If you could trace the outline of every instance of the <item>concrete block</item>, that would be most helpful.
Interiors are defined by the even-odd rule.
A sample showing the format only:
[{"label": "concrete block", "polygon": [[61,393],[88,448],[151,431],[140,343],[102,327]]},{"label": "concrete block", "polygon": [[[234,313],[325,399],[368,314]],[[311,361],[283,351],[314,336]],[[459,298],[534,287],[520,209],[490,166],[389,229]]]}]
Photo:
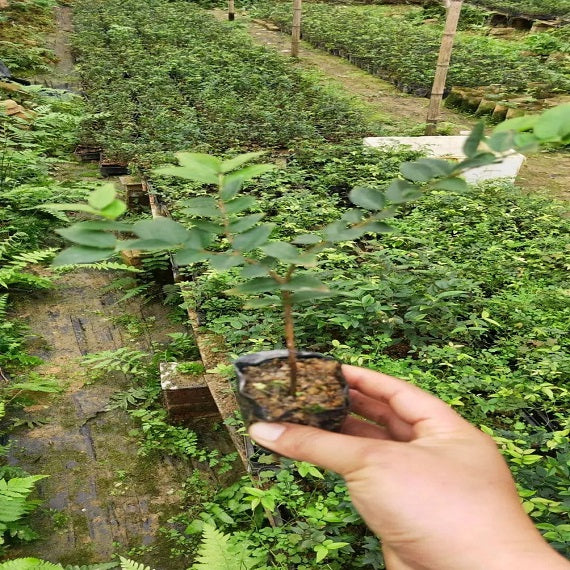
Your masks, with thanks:
[{"label": "concrete block", "polygon": [[[460,161],[466,157],[462,149],[468,136],[433,136],[411,137],[369,137],[364,139],[365,146],[381,149],[393,149],[401,146],[424,152],[427,156]],[[501,163],[470,169],[464,174],[464,178],[471,184],[476,184],[487,180],[502,179],[514,182],[525,160],[524,154],[514,153],[503,159]]]},{"label": "concrete block", "polygon": [[206,417],[219,416],[219,411],[206,382],[204,374],[186,374],[178,371],[178,363],[162,362],[160,366],[161,385],[165,404],[170,420],[176,423],[184,423],[193,419]]}]

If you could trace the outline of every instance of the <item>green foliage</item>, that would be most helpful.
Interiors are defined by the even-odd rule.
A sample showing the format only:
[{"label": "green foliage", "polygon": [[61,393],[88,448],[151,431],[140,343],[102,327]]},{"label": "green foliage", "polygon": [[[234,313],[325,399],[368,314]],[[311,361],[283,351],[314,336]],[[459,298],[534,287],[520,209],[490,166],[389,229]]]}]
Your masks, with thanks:
[{"label": "green foliage", "polygon": [[3,478],[0,479],[0,551],[4,550],[7,537],[18,538],[28,540],[37,537],[26,524],[23,519],[39,505],[38,501],[32,500],[28,497],[34,492],[35,483],[47,476],[44,475],[35,475],[37,476],[19,477],[14,477],[7,480]]},{"label": "green foliage", "polygon": [[[324,4],[308,4],[303,11],[303,38],[316,46],[349,59],[353,63],[396,84],[402,91],[424,96],[431,92],[443,27],[438,25],[420,26],[405,18],[388,16],[375,8],[334,7]],[[534,86],[551,93],[564,93],[570,88],[570,76],[568,70],[555,61],[545,61],[528,54],[528,49],[524,44],[508,43],[489,37],[482,37],[469,33],[459,33],[455,43],[447,83],[448,89],[453,86],[474,87],[498,85],[507,93],[523,93],[534,94],[533,86],[529,84],[528,77],[532,77]],[[256,3],[254,14],[273,21],[283,28],[289,30],[291,25],[291,12],[285,3]]]},{"label": "green foliage", "polygon": [[300,71],[286,58],[271,50],[254,46],[247,32],[234,25],[219,22],[194,4],[182,1],[154,0],[148,2],[109,0],[75,2],[76,47],[79,53],[83,83],[88,94],[93,116],[85,125],[89,137],[101,144],[112,157],[134,161],[145,168],[171,158],[171,152],[189,148],[224,150],[232,148],[288,147],[297,140],[338,140],[365,134],[367,130],[362,116],[348,100],[318,85],[314,78]]},{"label": "green foliage", "polygon": [[[349,499],[346,487],[338,476],[327,472],[323,473],[308,464],[284,461],[278,470],[261,471],[259,484],[253,487],[251,479],[246,477],[216,494],[211,501],[205,503],[203,512],[188,525],[186,533],[211,532],[205,529],[216,527],[219,533],[232,533],[224,538],[227,545],[239,544],[258,563],[253,568],[266,569],[290,566],[306,570],[321,568],[324,562],[331,570],[350,568],[370,568],[379,569],[384,567],[377,539],[363,526]],[[274,512],[277,505],[281,516],[281,525],[272,526],[266,513]]]},{"label": "green foliage", "polygon": [[468,0],[472,4],[480,5],[486,8],[500,10],[514,16],[519,15],[525,15],[539,17],[546,19],[553,19],[560,16],[567,17],[570,12],[570,0]]},{"label": "green foliage", "polygon": [[148,369],[148,355],[141,351],[124,347],[114,350],[108,350],[86,355],[83,359],[83,364],[96,371],[97,376],[104,375],[115,372],[136,376],[145,375]]},{"label": "green foliage", "polygon": [[203,530],[203,537],[201,545],[197,555],[197,562],[192,566],[192,570],[205,570],[215,568],[218,570],[252,570],[259,568],[257,559],[252,557],[243,543],[237,543],[211,525],[204,523]]}]

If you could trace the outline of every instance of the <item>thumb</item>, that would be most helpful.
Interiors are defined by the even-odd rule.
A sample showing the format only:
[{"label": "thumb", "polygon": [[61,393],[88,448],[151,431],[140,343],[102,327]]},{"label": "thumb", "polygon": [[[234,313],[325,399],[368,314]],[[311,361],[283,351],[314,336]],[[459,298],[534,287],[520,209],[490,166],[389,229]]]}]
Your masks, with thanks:
[{"label": "thumb", "polygon": [[297,460],[306,461],[327,469],[332,470],[343,476],[347,475],[367,462],[367,460],[381,452],[384,446],[389,446],[390,443],[375,439],[371,439],[330,432],[307,426],[295,424],[258,422],[251,425],[249,429],[249,434],[257,443],[282,455]]}]

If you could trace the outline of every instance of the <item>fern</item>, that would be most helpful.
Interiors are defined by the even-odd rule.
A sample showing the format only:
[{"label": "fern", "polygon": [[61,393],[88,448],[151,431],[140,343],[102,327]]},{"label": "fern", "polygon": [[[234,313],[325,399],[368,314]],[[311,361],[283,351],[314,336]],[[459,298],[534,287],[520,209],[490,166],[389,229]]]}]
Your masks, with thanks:
[{"label": "fern", "polygon": [[133,266],[129,266],[119,262],[105,261],[94,263],[89,264],[65,265],[55,267],[54,270],[59,273],[65,273],[79,269],[92,269],[104,271],[127,271],[133,273],[140,273],[141,269]]},{"label": "fern", "polygon": [[77,566],[73,565],[68,565],[64,567],[64,570],[110,570],[118,568],[119,564],[118,562],[112,562],[108,563],[104,563],[87,565]]},{"label": "fern", "polygon": [[54,564],[34,558],[21,558],[8,561],[0,564],[0,570],[63,570],[62,566],[58,564]]},{"label": "fern", "polygon": [[[38,475],[34,476],[13,478],[7,481],[4,479],[0,479],[0,523],[7,523],[16,522],[35,508],[36,503],[28,501],[28,497],[34,489],[36,482],[48,476],[45,475]],[[7,529],[10,525],[5,525]]]},{"label": "fern", "polygon": [[122,557],[120,557],[121,566],[121,570],[153,570],[148,566],[146,566],[140,563],[137,563],[131,560],[126,559]]},{"label": "fern", "polygon": [[197,556],[197,562],[192,566],[192,570],[252,570],[259,567],[259,561],[250,555],[248,551],[241,545],[232,544],[230,536],[224,534],[211,525],[205,524],[203,530],[203,534],[202,543]]}]

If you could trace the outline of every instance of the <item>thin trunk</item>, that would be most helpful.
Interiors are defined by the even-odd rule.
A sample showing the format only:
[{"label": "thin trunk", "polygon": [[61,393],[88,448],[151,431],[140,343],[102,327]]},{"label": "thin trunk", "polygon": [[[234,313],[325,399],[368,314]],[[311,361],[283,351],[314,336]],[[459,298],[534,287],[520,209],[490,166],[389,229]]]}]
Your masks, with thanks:
[{"label": "thin trunk", "polygon": [[228,20],[230,21],[234,21],[235,17],[235,5],[234,0],[228,0]]},{"label": "thin trunk", "polygon": [[462,6],[463,0],[450,0],[447,15],[445,27],[440,49],[436,72],[431,95],[427,118],[426,135],[435,135],[437,126],[440,119],[440,109],[443,98],[448,71],[455,37]]},{"label": "thin trunk", "polygon": [[290,371],[290,381],[289,392],[291,396],[295,396],[297,389],[297,362],[295,342],[293,317],[292,310],[292,306],[291,291],[282,291],[282,296],[284,316],[284,320],[286,344],[288,351],[288,359]]},{"label": "thin trunk", "polygon": [[292,31],[291,52],[291,56],[297,58],[299,55],[299,46],[301,34],[302,1],[303,0],[293,0],[293,12]]}]

